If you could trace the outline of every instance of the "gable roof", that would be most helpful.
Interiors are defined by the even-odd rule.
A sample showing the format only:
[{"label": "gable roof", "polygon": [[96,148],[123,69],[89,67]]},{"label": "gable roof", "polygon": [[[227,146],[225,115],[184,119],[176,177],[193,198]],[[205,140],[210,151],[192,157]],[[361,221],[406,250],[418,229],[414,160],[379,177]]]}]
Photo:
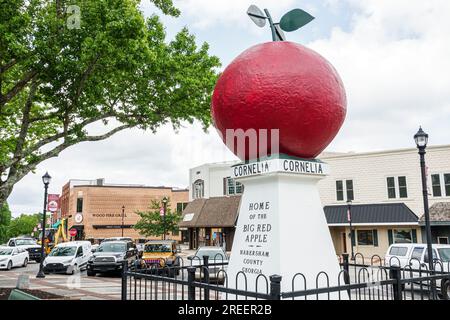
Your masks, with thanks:
[{"label": "gable roof", "polygon": [[[407,207],[404,203],[389,203],[387,204],[372,204],[352,205],[351,210],[352,224],[400,224],[398,223],[407,224],[418,224],[419,219],[412,210]],[[348,205],[340,205],[338,206],[325,206],[324,210],[328,225],[342,224],[346,226],[349,222],[347,216]]]},{"label": "gable roof", "polygon": [[[241,196],[225,196],[223,197],[214,197],[206,199],[197,199],[188,204],[183,213],[183,218],[179,225],[181,227],[235,227],[236,221],[238,215]],[[193,214],[192,219],[188,222],[185,215]]]},{"label": "gable roof", "polygon": [[[430,208],[430,219],[431,225],[450,225],[450,202],[440,202],[433,204]],[[420,219],[420,224],[423,225],[425,224],[425,215],[421,215],[423,216]]]},{"label": "gable roof", "polygon": [[188,204],[184,210],[182,215],[182,219],[180,223],[179,222],[179,227],[185,227],[183,228],[193,227],[197,227],[196,223],[199,217],[203,207],[207,199],[202,198],[200,199],[196,199],[188,203]]}]

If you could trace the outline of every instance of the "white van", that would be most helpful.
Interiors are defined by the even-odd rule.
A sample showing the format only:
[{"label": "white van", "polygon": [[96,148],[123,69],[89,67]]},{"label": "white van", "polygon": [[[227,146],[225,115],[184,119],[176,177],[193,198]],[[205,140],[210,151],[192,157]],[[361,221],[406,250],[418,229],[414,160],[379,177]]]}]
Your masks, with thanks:
[{"label": "white van", "polygon": [[76,241],[72,242],[67,242],[59,244],[55,247],[45,259],[43,263],[44,269],[44,273],[62,273],[73,274],[78,271],[86,270],[88,261],[92,254],[92,244],[88,241]]},{"label": "white van", "polygon": [[[399,243],[400,244],[392,244],[388,249],[385,259],[386,266],[399,266],[408,270],[420,270],[427,271],[429,268],[429,264],[428,253],[426,244],[411,244],[407,243],[403,244]],[[450,272],[450,245],[438,244],[432,244],[434,270],[441,272]],[[439,282],[437,288],[441,290],[441,294],[445,297],[450,297],[450,280],[444,279]],[[411,272],[411,277],[420,277],[420,272]],[[422,274],[422,276],[426,276],[426,274]]]}]

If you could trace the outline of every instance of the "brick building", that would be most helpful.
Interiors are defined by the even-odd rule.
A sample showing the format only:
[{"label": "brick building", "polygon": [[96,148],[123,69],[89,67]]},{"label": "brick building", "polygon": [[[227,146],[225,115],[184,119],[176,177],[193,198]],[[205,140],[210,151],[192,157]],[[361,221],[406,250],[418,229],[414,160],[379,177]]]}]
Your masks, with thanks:
[{"label": "brick building", "polygon": [[[78,230],[77,239],[83,239],[100,240],[109,237],[117,237],[122,235],[122,225],[123,227],[123,235],[138,240],[144,241],[144,237],[137,232],[133,227],[140,218],[135,212],[148,210],[152,200],[161,200],[165,197],[169,197],[171,209],[182,212],[188,201],[188,190],[168,187],[152,187],[141,185],[106,184],[103,178],[95,180],[71,180],[63,186],[60,200],[61,204],[61,216],[68,219],[69,228],[74,228]],[[178,241],[182,240],[181,232],[168,237]],[[124,206],[123,225],[122,222],[122,210]]]}]

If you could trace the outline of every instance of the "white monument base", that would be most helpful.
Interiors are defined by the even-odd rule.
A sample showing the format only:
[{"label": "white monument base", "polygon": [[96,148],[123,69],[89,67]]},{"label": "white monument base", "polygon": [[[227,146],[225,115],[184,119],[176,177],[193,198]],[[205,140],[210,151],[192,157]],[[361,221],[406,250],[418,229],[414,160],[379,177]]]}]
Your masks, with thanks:
[{"label": "white monument base", "polygon": [[[247,281],[247,290],[256,292],[256,278],[261,274],[268,278],[272,275],[282,275],[281,292],[299,291],[305,289],[305,278],[307,290],[316,288],[316,280],[319,288],[337,285],[340,269],[338,260],[326,221],[317,186],[318,181],[327,174],[328,166],[323,162],[316,160],[305,160],[294,158],[280,158],[237,165],[232,168],[232,176],[244,185],[244,191],[241,201],[238,221],[231,255],[227,271],[229,287],[236,288],[236,276],[237,280],[237,289],[245,289],[245,277]],[[266,282],[261,275],[258,279],[258,292],[266,293]],[[320,294],[318,299],[328,299],[328,294]],[[332,293],[329,299],[337,299],[339,295]],[[346,292],[341,292],[341,298],[348,299]],[[307,298],[316,300],[316,295]],[[341,273],[341,284],[345,284]],[[292,281],[295,275],[294,288]]]}]

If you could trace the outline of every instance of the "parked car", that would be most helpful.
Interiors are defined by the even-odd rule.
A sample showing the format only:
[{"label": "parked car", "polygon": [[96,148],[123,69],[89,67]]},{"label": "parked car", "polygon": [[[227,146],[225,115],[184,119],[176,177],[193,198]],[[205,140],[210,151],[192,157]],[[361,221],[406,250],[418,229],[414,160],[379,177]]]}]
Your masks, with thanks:
[{"label": "parked car", "polygon": [[14,267],[26,267],[29,260],[29,256],[28,252],[25,248],[17,247],[11,247],[8,246],[4,247],[0,247],[0,269],[10,270]]},{"label": "parked car", "polygon": [[16,237],[18,238],[13,238],[9,239],[7,245],[11,247],[19,247],[23,248],[27,250],[29,254],[29,260],[33,260],[39,263],[41,259],[41,247],[34,238],[28,237]]},{"label": "parked car", "polygon": [[91,248],[91,250],[93,253],[98,249],[99,245],[100,244],[93,244]]},{"label": "parked car", "polygon": [[[198,266],[203,265],[204,261],[204,256],[208,256],[208,264],[212,265],[208,267],[209,275],[209,281],[214,282],[223,283],[225,279],[225,273],[227,266],[228,261],[228,257],[225,251],[221,247],[213,246],[204,246],[198,248],[194,256],[189,256],[188,258],[191,262],[191,266]],[[197,280],[203,280],[205,273],[205,269],[200,267],[196,269],[195,278]],[[223,266],[222,263],[226,263]],[[221,264],[219,265],[214,265],[215,264]]]},{"label": "parked car", "polygon": [[167,271],[170,277],[174,277],[179,274],[179,269],[175,268],[180,266],[180,260],[177,254],[178,252],[176,241],[170,240],[152,240],[147,242],[146,242],[144,247],[140,266],[148,269],[149,268],[154,270],[159,269],[163,272]]},{"label": "parked car", "polygon": [[129,267],[134,266],[138,258],[138,252],[133,242],[125,241],[103,241],[88,261],[87,270],[87,276],[94,276],[99,273],[121,272],[123,268],[123,263],[126,261]]},{"label": "parked car", "polygon": [[[412,277],[420,277],[420,272],[416,270],[428,271],[429,265],[428,253],[426,244],[394,244],[389,247],[385,257],[386,265],[391,266],[399,266],[408,270],[414,270],[416,271],[410,271]],[[434,271],[450,272],[450,245],[432,244]],[[443,298],[450,298],[450,279],[443,279],[437,284],[437,288],[440,292]],[[422,273],[422,277],[426,275]]]},{"label": "parked car", "polygon": [[89,259],[92,255],[91,248],[91,243],[88,241],[76,241],[72,242],[61,243],[54,247],[47,257],[43,261],[44,273],[59,273],[74,274],[75,272],[85,270]]}]

